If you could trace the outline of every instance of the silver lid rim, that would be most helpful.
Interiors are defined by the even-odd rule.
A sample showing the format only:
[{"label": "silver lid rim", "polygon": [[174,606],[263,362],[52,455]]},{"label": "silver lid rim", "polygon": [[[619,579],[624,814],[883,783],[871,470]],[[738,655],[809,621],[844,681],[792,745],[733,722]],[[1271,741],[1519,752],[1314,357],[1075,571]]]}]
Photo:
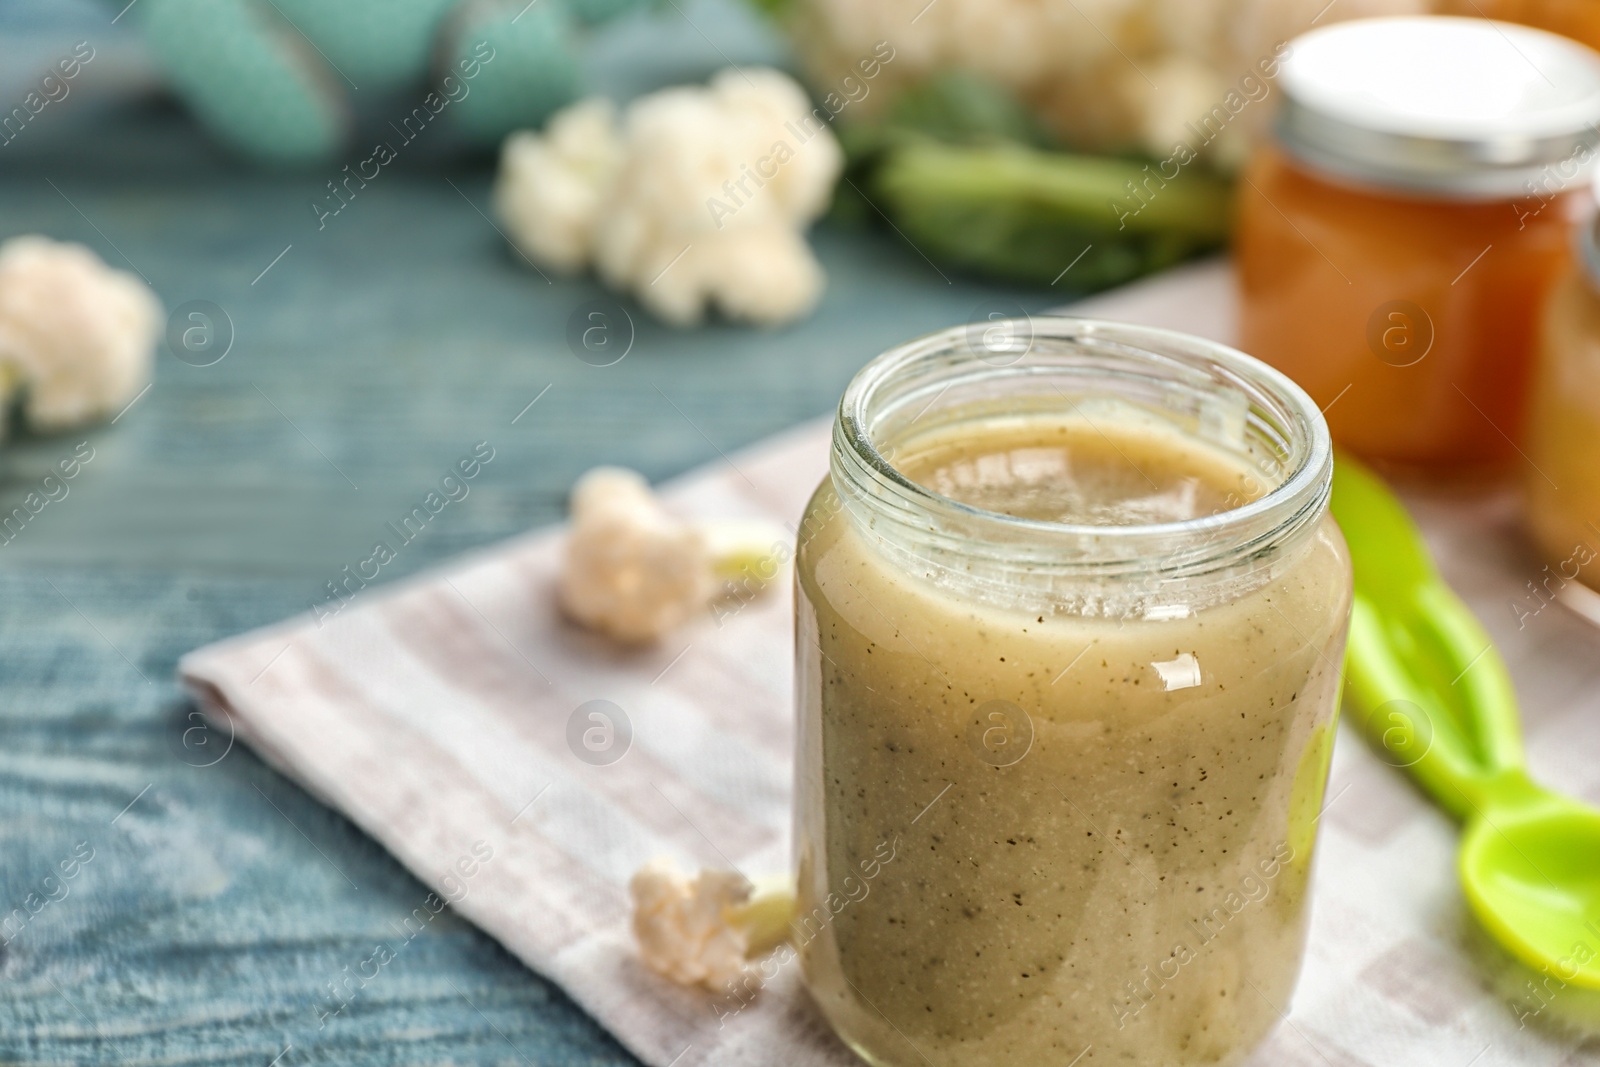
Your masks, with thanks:
[{"label": "silver lid rim", "polygon": [[[1588,181],[1600,156],[1600,55],[1580,44],[1542,30],[1479,19],[1425,16],[1359,19],[1313,30],[1294,39],[1281,76],[1283,100],[1275,125],[1276,140],[1286,153],[1309,167],[1358,184],[1449,199],[1484,201],[1553,195]],[[1451,42],[1480,39],[1492,32],[1520,53],[1524,48],[1553,63],[1572,94],[1508,123],[1506,113],[1480,123],[1460,114],[1431,116],[1424,111],[1361,110],[1343,86],[1341,70],[1355,77],[1371,49],[1395,48],[1401,40],[1435,54]],[[1298,72],[1293,64],[1302,53],[1310,66]]]},{"label": "silver lid rim", "polygon": [[1600,157],[1600,128],[1584,131],[1583,137],[1529,139],[1517,162],[1503,163],[1493,160],[1481,142],[1426,139],[1426,146],[1437,161],[1433,166],[1403,166],[1390,161],[1410,155],[1423,139],[1357,128],[1322,115],[1291,100],[1285,100],[1275,127],[1275,139],[1284,152],[1308,167],[1360,185],[1462,201],[1494,201],[1533,196],[1544,198],[1582,186],[1594,177]]}]

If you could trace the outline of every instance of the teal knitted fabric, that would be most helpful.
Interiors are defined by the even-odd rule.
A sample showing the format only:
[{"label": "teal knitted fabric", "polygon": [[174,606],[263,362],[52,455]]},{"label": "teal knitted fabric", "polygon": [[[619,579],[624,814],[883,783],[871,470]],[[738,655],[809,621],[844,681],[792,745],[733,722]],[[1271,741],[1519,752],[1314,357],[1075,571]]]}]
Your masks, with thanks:
[{"label": "teal knitted fabric", "polygon": [[[580,77],[578,62],[570,43],[577,37],[576,21],[563,0],[537,0],[532,4],[470,3],[463,5],[447,30],[441,55],[458,71],[475,56],[481,59],[487,47],[494,58],[483,66],[482,73],[469,85],[470,92],[456,103],[455,121],[474,141],[494,142],[511,130],[534,124],[579,95]],[[633,0],[621,0],[625,4],[637,6]]]},{"label": "teal knitted fabric", "polygon": [[290,165],[328,159],[344,147],[349,132],[351,96],[416,85],[420,99],[430,88],[450,100],[449,123],[474,142],[492,145],[512,129],[536,125],[582,91],[577,53],[586,27],[643,6],[650,0],[201,0],[143,0],[133,10],[170,86],[212,135],[242,155],[264,163]]},{"label": "teal knitted fabric", "polygon": [[147,0],[138,7],[150,48],[164,68],[173,88],[215,137],[247,155],[286,162],[329,156],[343,140],[347,123],[342,95],[328,80],[318,57],[307,42],[291,37],[273,21],[272,10],[251,3],[210,0]]}]

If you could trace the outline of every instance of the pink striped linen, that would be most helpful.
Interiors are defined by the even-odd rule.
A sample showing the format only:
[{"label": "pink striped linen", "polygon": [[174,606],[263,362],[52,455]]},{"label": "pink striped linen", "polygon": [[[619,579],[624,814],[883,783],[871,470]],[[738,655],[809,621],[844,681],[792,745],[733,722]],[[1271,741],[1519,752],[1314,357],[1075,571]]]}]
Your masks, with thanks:
[{"label": "pink striped linen", "polygon": [[[381,589],[367,589],[322,627],[306,615],[190,653],[179,671],[203,708],[275,767],[368,831],[416,875],[532,968],[554,980],[651,1067],[844,1067],[857,1061],[826,1031],[788,967],[742,1012],[644,972],[631,951],[626,883],[634,868],[661,853],[693,866],[735,866],[753,876],[788,869],[791,773],[791,598],[786,585],[723,619],[704,619],[645,651],[623,651],[564,622],[552,603],[563,530],[535,532]],[[1253,1067],[1463,1067],[1600,1065],[1575,1039],[1544,1031],[1535,1001],[1470,930],[1453,876],[1454,828],[1347,729],[1339,742],[1323,825],[1311,946],[1291,1017],[1252,1061]],[[1486,620],[1518,677],[1528,714],[1530,760],[1549,782],[1595,798],[1600,792],[1600,711],[1591,678],[1600,634],[1554,606],[1519,625],[1513,609],[1538,568],[1519,540],[1513,499],[1502,495],[1474,501],[1413,500],[1447,575]],[[792,526],[826,468],[827,425],[810,423],[664,486],[669,505],[685,515],[765,517]],[[1232,340],[1232,281],[1225,264],[1184,268],[1070,309]],[[628,753],[612,765],[590,766],[567,746],[568,719],[581,703],[604,698],[624,709],[634,732]]]}]

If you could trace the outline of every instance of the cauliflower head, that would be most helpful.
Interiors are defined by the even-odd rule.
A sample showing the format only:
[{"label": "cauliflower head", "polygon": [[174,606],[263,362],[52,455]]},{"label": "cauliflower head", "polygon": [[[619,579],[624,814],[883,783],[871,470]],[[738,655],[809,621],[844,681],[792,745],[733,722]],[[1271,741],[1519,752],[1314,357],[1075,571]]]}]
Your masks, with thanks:
[{"label": "cauliflower head", "polygon": [[109,268],[94,252],[84,246],[32,235],[13,238],[0,245],[0,395],[25,388],[24,415],[31,426],[46,431],[68,428],[116,413],[138,395],[149,379],[155,343],[160,329],[161,305],[145,284],[132,273]]},{"label": "cauliflower head", "polygon": [[641,476],[629,470],[601,467],[586,473],[574,487],[571,498],[572,521],[560,591],[563,606],[576,621],[625,643],[647,642],[678,626],[709,602],[716,588],[715,572],[705,540],[698,530],[664,512]]},{"label": "cauliflower head", "polygon": [[[680,326],[698,321],[713,305],[730,318],[772,325],[796,319],[813,308],[824,286],[824,274],[802,233],[826,208],[844,156],[822,112],[814,112],[802,88],[780,71],[725,69],[705,87],[674,87],[633,101],[621,118],[620,130],[602,120],[609,105],[587,100],[554,117],[544,134],[518,133],[506,144],[497,202],[517,244],[537,260],[565,270],[592,261],[602,279],[613,288],[629,291],[657,316]],[[581,138],[590,159],[608,160],[605,165],[579,164]]]},{"label": "cauliflower head", "polygon": [[1202,145],[1184,123],[1198,123],[1249,75],[1261,86],[1257,62],[1273,57],[1276,45],[1318,25],[1359,17],[1428,13],[1435,0],[1348,0],[1330,7],[1325,0],[937,0],[799,0],[792,27],[808,78],[821,89],[837,86],[883,41],[892,44],[895,56],[884,64],[871,93],[849,113],[859,119],[882,113],[902,90],[949,69],[968,70],[1010,91],[1077,150],[1140,150],[1164,158],[1179,140],[1223,163],[1237,163],[1271,112],[1269,107],[1248,107],[1218,136]]},{"label": "cauliflower head", "polygon": [[503,144],[500,169],[493,194],[494,209],[507,226],[512,243],[531,259],[563,272],[577,272],[591,265],[595,226],[623,159],[616,109],[607,99],[595,97],[576,104],[553,116],[543,136],[525,130],[511,134]]},{"label": "cauliflower head", "polygon": [[750,935],[734,918],[736,910],[750,900],[754,886],[742,876],[732,871],[704,870],[689,878],[671,860],[653,860],[634,874],[629,886],[634,905],[632,925],[642,961],[652,970],[682,985],[703,985],[714,990],[723,988],[743,974]]},{"label": "cauliflower head", "polygon": [[642,476],[625,468],[599,467],[582,476],[571,491],[571,524],[559,589],[561,604],[574,621],[624,643],[646,643],[681,625],[720,595],[754,595],[770,585],[790,555],[787,533],[761,521],[727,520],[691,523],[666,513]]},{"label": "cauliflower head", "polygon": [[685,875],[671,859],[654,859],[635,873],[629,885],[634,907],[632,925],[642,961],[654,971],[678,983],[721,990],[745,974],[747,960],[766,954],[786,940],[795,908],[794,886],[789,878],[775,879],[758,887],[737,872],[705,868],[692,876]]}]

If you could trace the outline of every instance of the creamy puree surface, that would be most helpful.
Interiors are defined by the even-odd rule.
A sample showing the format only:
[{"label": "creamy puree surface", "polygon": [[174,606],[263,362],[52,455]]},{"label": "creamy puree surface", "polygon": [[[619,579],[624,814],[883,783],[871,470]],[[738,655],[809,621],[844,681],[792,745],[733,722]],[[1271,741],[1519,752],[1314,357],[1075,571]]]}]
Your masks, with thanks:
[{"label": "creamy puree surface", "polygon": [[[973,596],[947,575],[913,574],[880,548],[843,508],[828,479],[809,506],[798,559],[799,738],[796,839],[802,900],[796,938],[812,995],[841,1035],[873,1063],[903,1065],[1229,1064],[1243,1058],[1286,1011],[1303,948],[1312,842],[1331,744],[1350,583],[1343,541],[1329,518],[1259,567],[1253,577],[1185,617],[1107,618],[1006,606]],[[1189,519],[1239,506],[1258,484],[1241,461],[1153,420],[1033,416],[972,422],[891,444],[896,467],[914,481],[965,504],[1026,518],[1112,527]]]}]

